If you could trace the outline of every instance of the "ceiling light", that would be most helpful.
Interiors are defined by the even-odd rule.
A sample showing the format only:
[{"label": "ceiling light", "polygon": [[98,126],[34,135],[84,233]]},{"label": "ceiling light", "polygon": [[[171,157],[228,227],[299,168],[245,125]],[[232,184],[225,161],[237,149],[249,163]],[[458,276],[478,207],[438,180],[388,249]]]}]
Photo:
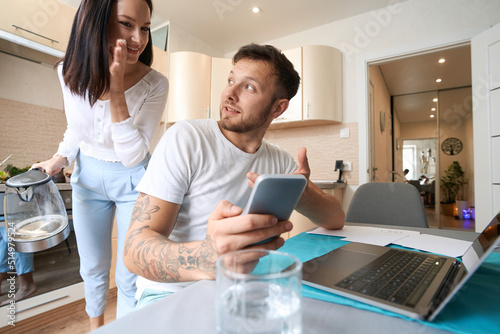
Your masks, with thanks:
[{"label": "ceiling light", "polygon": [[446,61],[444,60],[446,59],[442,58],[438,60],[439,63],[443,63]]},{"label": "ceiling light", "polygon": [[431,113],[430,118],[434,118],[435,116],[436,115],[432,114]]},{"label": "ceiling light", "polygon": [[436,79],[437,84],[438,83],[442,82],[442,79],[438,78],[439,79]]},{"label": "ceiling light", "polygon": [[252,10],[253,13],[256,14],[260,13],[260,11],[261,11],[259,7],[253,7]]},{"label": "ceiling light", "polygon": [[436,111],[436,108],[431,108],[431,111]]},{"label": "ceiling light", "polygon": [[433,102],[437,102],[438,100],[438,98],[434,98],[433,101]]}]

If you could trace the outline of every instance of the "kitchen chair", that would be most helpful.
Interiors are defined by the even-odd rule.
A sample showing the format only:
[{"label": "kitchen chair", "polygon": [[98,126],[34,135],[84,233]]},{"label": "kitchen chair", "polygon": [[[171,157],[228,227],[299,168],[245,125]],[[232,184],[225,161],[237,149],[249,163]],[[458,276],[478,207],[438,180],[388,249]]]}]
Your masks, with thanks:
[{"label": "kitchen chair", "polygon": [[422,227],[428,228],[428,224],[425,213],[425,209],[419,192],[415,187],[407,183],[367,183],[361,185],[355,192],[348,208],[345,220],[347,222],[403,226]]}]

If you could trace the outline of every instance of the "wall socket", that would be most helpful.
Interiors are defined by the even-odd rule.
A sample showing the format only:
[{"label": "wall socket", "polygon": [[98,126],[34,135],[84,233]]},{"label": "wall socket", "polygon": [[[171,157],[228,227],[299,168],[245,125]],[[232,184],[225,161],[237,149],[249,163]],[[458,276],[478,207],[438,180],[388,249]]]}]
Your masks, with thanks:
[{"label": "wall socket", "polygon": [[343,171],[352,171],[352,162],[343,162]]}]

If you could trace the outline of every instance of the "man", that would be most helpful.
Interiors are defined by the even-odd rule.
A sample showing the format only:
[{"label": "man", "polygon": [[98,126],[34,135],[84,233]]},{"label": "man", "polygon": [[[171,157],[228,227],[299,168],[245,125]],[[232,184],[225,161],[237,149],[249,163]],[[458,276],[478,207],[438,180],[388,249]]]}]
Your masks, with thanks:
[{"label": "man", "polygon": [[279,221],[271,215],[240,215],[259,174],[303,174],[308,180],[308,184],[295,209],[318,225],[330,229],[339,229],[343,227],[345,216],[338,200],[322,191],[308,179],[310,174],[305,148],[301,148],[298,155],[298,167],[290,155],[276,146],[262,141],[271,122],[286,110],[290,99],[296,94],[300,79],[289,60],[274,47],[251,44],[241,48],[233,58],[233,67],[228,78],[228,83],[221,96],[220,121],[208,120],[182,121],[169,128],[156,148],[145,175],[137,188],[140,192],[125,241],[124,260],[127,268],[141,276],[137,281],[139,306],[176,291],[194,281],[215,278],[215,263],[219,255],[240,249],[259,248],[275,250],[284,244],[284,238],[275,238],[267,243],[251,246],[256,243],[292,230],[293,225],[288,221]]}]

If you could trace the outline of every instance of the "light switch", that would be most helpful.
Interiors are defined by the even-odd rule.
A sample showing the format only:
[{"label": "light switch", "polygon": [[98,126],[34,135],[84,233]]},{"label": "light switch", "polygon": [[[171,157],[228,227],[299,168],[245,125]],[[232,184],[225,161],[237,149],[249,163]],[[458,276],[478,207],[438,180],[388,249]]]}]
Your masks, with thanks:
[{"label": "light switch", "polygon": [[345,128],[340,130],[340,138],[348,138],[350,137],[350,133],[349,128]]}]

